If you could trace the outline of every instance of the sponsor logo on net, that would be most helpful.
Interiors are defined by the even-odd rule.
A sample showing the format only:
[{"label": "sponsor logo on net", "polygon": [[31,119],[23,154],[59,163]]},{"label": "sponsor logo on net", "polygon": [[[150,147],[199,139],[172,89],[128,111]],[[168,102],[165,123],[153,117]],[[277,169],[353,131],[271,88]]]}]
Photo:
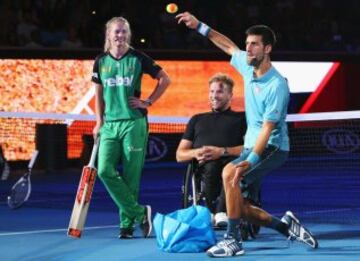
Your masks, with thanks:
[{"label": "sponsor logo on net", "polygon": [[345,154],[353,152],[360,148],[360,138],[358,134],[352,131],[343,129],[331,129],[323,133],[322,140],[322,142],[325,147],[329,150],[337,154]]},{"label": "sponsor logo on net", "polygon": [[161,139],[157,137],[153,136],[149,136],[148,147],[148,149],[146,159],[147,162],[152,162],[157,161],[161,159],[167,154],[168,150],[168,148],[165,142]]}]

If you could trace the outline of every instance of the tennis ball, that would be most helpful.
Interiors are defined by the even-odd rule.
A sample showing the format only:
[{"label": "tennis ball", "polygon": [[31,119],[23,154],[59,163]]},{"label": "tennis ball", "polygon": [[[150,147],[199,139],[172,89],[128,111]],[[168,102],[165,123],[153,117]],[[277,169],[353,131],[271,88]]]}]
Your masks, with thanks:
[{"label": "tennis ball", "polygon": [[177,12],[178,11],[178,7],[177,4],[173,3],[170,3],[166,5],[166,11],[171,14],[173,14]]}]

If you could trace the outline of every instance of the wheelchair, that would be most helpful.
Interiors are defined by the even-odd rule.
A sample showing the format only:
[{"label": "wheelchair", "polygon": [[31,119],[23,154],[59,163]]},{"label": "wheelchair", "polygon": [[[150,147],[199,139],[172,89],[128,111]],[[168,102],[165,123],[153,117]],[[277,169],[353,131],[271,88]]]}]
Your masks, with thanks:
[{"label": "wheelchair", "polygon": [[[199,165],[196,160],[192,160],[192,161],[188,163],[181,188],[182,194],[182,208],[186,208],[192,205],[206,205],[206,199],[204,193],[204,189],[203,189],[205,185],[201,178],[200,174],[198,172]],[[242,220],[240,226],[241,236],[244,241],[251,239],[255,239],[260,231],[260,226],[253,224],[251,224],[246,221]],[[256,206],[261,207],[261,203],[260,192],[259,195],[259,202],[252,202],[250,203]]]}]

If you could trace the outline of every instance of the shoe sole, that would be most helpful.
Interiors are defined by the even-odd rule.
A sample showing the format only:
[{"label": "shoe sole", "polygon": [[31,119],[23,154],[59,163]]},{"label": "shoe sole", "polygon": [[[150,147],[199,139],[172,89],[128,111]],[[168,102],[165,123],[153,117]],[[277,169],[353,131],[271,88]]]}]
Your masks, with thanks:
[{"label": "shoe sole", "polygon": [[215,223],[214,227],[215,225],[215,227],[226,228],[228,223],[229,222],[224,221],[220,221],[220,222]]},{"label": "shoe sole", "polygon": [[147,209],[147,218],[149,225],[149,229],[148,233],[144,236],[145,238],[149,237],[152,231],[152,222],[151,217],[152,217],[151,213],[152,215],[151,211],[152,213],[151,207],[147,205],[146,207]]},{"label": "shoe sole", "polygon": [[126,239],[124,240],[129,239],[133,239],[133,236],[119,236],[119,239]]},{"label": "shoe sole", "polygon": [[244,252],[246,251],[242,250],[240,251],[239,251],[233,255],[229,256],[227,255],[215,255],[211,252],[206,252],[209,257],[216,257],[214,258],[221,257],[231,257],[243,255],[246,253]]}]

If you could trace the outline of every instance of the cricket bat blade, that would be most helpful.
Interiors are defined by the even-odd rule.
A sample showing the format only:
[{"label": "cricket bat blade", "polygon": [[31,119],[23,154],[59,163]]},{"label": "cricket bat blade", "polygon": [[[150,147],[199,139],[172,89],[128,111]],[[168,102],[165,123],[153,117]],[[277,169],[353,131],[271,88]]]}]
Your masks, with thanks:
[{"label": "cricket bat blade", "polygon": [[97,174],[97,170],[93,167],[85,166],[83,170],[77,192],[70,220],[67,235],[76,238],[80,238],[86,221],[87,215],[92,194]]}]

